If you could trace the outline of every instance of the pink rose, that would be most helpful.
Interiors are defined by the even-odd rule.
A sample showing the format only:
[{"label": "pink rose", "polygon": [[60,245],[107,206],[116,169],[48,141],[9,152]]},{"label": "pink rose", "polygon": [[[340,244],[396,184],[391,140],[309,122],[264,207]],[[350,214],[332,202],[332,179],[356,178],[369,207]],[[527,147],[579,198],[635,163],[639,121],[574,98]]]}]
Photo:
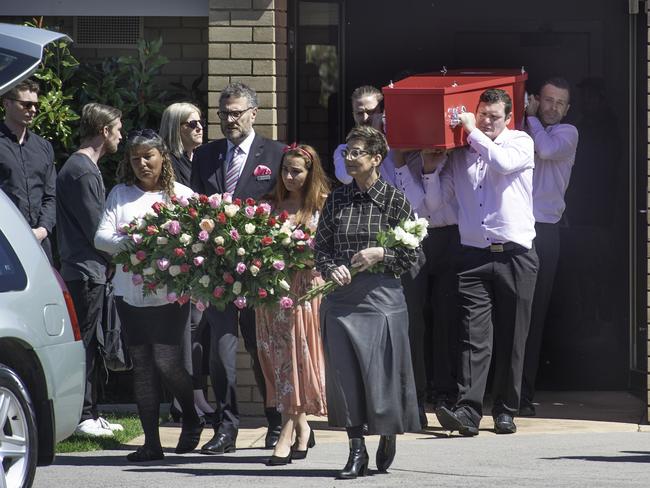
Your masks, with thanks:
[{"label": "pink rose", "polygon": [[141,234],[133,234],[131,237],[132,241],[136,244],[138,244],[142,243],[143,238]]},{"label": "pink rose", "polygon": [[243,262],[239,262],[236,266],[236,271],[238,274],[242,274],[246,271],[247,267],[246,266]]},{"label": "pink rose", "polygon": [[[160,271],[164,271],[168,269],[170,262],[167,258],[161,258],[157,260],[157,266]],[[175,299],[171,301],[175,301]]]},{"label": "pink rose", "polygon": [[246,306],[246,298],[242,296],[238,296],[233,302],[238,309],[244,309]]},{"label": "pink rose", "polygon": [[244,210],[245,214],[248,218],[253,218],[255,215],[255,207],[251,206],[247,206]]},{"label": "pink rose", "polygon": [[184,263],[180,265],[180,269],[182,273],[186,273],[189,272],[191,268],[189,264],[185,263]]},{"label": "pink rose", "polygon": [[271,211],[271,205],[265,202],[261,203],[260,203],[258,207],[262,209],[264,214],[269,215]]},{"label": "pink rose", "polygon": [[205,259],[203,256],[196,256],[195,258],[194,256],[193,262],[196,267],[198,267],[202,265],[204,263]]},{"label": "pink rose", "polygon": [[285,262],[281,260],[277,260],[272,263],[273,268],[279,271],[282,271],[285,267]]},{"label": "pink rose", "polygon": [[230,229],[230,236],[233,240],[238,241],[240,237],[238,232],[236,229],[232,229],[231,231]]},{"label": "pink rose", "polygon": [[143,261],[146,257],[146,252],[143,250],[138,250],[135,254],[136,258],[141,261]]},{"label": "pink rose", "polygon": [[173,303],[177,301],[178,297],[176,293],[175,292],[171,292],[166,295],[166,299],[169,303]]},{"label": "pink rose", "polygon": [[288,297],[285,296],[280,299],[279,304],[282,309],[289,309],[293,307],[294,303],[292,299]]},{"label": "pink rose", "polygon": [[222,201],[225,203],[229,204],[232,203],[232,195],[233,194],[225,192],[227,193],[223,193],[222,197]]},{"label": "pink rose", "polygon": [[307,240],[307,243],[308,245],[312,250],[315,249],[315,242],[314,238],[311,238]]},{"label": "pink rose", "polygon": [[178,197],[178,203],[183,207],[188,207],[189,205],[189,201],[186,196],[182,196]]},{"label": "pink rose", "polygon": [[220,286],[216,287],[215,287],[212,293],[215,298],[221,298],[223,295],[225,291],[225,288]]},{"label": "pink rose", "polygon": [[136,286],[143,284],[144,280],[141,274],[134,274],[132,277],[132,283]]},{"label": "pink rose", "polygon": [[198,239],[201,241],[207,241],[209,238],[209,234],[207,231],[203,230],[198,234]]},{"label": "pink rose", "polygon": [[191,297],[188,295],[185,294],[178,297],[177,302],[181,305],[183,305],[189,301]]},{"label": "pink rose", "polygon": [[221,195],[219,194],[214,194],[209,197],[208,202],[211,208],[218,208],[221,203]]},{"label": "pink rose", "polygon": [[181,231],[181,226],[179,222],[175,220],[173,220],[168,224],[167,229],[168,233],[172,235],[178,235]]},{"label": "pink rose", "polygon": [[302,240],[306,237],[305,236],[304,232],[300,229],[296,229],[292,234],[293,239],[298,240]]},{"label": "pink rose", "polygon": [[196,309],[201,312],[206,311],[204,310],[208,307],[200,300],[197,300],[195,304]]}]

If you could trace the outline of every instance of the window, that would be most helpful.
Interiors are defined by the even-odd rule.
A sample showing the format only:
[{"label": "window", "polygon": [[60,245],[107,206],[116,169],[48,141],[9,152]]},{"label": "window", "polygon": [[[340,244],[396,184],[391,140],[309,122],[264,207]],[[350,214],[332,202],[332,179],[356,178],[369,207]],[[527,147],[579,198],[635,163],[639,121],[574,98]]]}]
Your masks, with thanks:
[{"label": "window", "polygon": [[4,235],[0,230],[0,293],[12,291],[17,291],[25,289],[27,284],[27,278],[24,270],[13,249]]}]

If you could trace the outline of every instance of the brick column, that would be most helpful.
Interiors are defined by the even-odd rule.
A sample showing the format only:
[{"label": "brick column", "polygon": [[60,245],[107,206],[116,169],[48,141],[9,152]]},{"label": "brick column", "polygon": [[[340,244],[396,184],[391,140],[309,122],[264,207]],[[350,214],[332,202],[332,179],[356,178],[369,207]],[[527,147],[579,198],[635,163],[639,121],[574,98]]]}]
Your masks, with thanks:
[{"label": "brick column", "polygon": [[210,9],[209,18],[208,73],[209,105],[208,120],[209,124],[208,135],[211,140],[222,137],[216,113],[219,93],[228,82],[240,81],[249,85],[258,92],[260,106],[255,127],[256,132],[270,138],[285,141],[287,132],[287,43],[287,0],[209,0]]},{"label": "brick column", "polygon": [[[257,90],[260,107],[255,124],[256,132],[269,138],[285,141],[287,132],[287,43],[287,0],[209,0],[208,85],[208,138],[215,139],[223,137],[217,115],[219,93],[229,82],[240,81]],[[263,403],[255,382],[250,359],[240,339],[237,361],[238,375],[238,401],[242,415],[263,415]]]}]

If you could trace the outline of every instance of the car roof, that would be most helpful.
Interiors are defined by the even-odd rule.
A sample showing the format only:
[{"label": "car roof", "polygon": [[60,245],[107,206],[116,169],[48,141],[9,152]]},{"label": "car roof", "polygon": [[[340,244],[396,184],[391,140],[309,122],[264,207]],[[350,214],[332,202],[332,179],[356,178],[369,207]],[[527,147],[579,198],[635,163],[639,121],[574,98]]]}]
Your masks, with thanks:
[{"label": "car roof", "polygon": [[37,69],[43,54],[43,47],[51,42],[61,39],[71,40],[68,36],[63,33],[19,25],[0,23],[0,95],[4,93],[23,80],[27,78]]}]

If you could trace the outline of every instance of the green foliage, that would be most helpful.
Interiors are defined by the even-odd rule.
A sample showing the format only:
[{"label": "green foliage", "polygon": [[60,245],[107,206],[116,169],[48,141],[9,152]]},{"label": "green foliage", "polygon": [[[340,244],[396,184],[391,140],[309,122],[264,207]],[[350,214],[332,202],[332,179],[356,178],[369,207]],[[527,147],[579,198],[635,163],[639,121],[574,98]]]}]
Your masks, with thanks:
[{"label": "green foliage", "polygon": [[[47,139],[53,144],[57,161],[61,161],[67,157],[73,146],[73,138],[76,132],[76,122],[80,117],[71,106],[77,88],[70,81],[79,67],[79,63],[70,51],[68,41],[60,40],[50,44],[45,48],[42,62],[39,69],[35,72],[34,77],[39,83],[41,88],[39,98],[41,108],[34,120],[32,127],[34,132]],[[45,28],[42,17],[24,24],[31,27]]]},{"label": "green foliage", "polygon": [[119,423],[124,427],[124,431],[114,432],[114,437],[91,437],[78,435],[74,435],[60,442],[56,446],[56,453],[83,452],[114,449],[118,449],[124,444],[139,436],[143,433],[140,421],[138,415],[131,415],[118,414],[114,415],[107,415],[105,418],[111,423]]}]

